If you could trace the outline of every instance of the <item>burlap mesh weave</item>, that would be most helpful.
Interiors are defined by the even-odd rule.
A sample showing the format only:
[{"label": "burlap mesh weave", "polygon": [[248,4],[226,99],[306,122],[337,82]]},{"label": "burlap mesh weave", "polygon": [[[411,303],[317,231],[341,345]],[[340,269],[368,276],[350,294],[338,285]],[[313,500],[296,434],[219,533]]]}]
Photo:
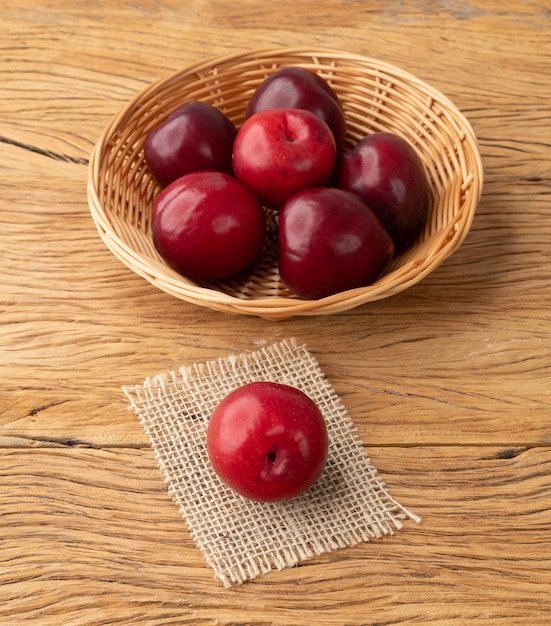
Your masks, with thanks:
[{"label": "burlap mesh weave", "polygon": [[[292,338],[252,352],[195,365],[146,379],[142,385],[123,388],[151,443],[163,477],[198,547],[215,574],[226,587],[252,579],[273,569],[283,569],[315,556],[389,534],[401,528],[403,519],[420,519],[391,497],[364,449],[353,424],[338,396],[327,381],[315,358]],[[206,449],[206,430],[210,416],[217,405],[230,391],[246,383],[260,380],[284,383],[299,388],[318,404],[326,420],[330,442],[327,464],[320,478],[306,493],[290,501],[266,504],[249,501],[223,485],[211,468]]]}]

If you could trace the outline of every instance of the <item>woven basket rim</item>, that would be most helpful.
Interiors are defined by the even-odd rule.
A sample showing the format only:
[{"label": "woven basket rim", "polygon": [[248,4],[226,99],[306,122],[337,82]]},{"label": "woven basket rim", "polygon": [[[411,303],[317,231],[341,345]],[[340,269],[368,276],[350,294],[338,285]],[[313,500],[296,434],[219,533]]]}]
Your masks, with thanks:
[{"label": "woven basket rim", "polygon": [[[437,267],[461,245],[471,226],[482,191],[484,174],[476,136],[470,123],[453,102],[446,96],[413,74],[390,63],[358,54],[329,48],[294,47],[290,48],[269,48],[234,52],[195,63],[160,78],[135,95],[123,108],[113,115],[103,130],[91,152],[88,171],[87,193],[91,214],[102,240],[116,257],[135,272],[162,290],[184,300],[222,311],[254,315],[275,320],[297,315],[316,315],[336,313],[398,293],[417,283]],[[113,229],[108,216],[99,199],[98,186],[103,151],[114,129],[118,128],[133,109],[149,95],[176,80],[239,62],[258,65],[264,61],[273,63],[275,57],[300,57],[311,61],[319,57],[330,59],[334,62],[354,62],[363,67],[370,66],[376,71],[398,77],[437,103],[442,111],[464,136],[466,145],[471,149],[475,170],[470,181],[472,188],[461,220],[456,220],[454,232],[445,234],[444,240],[420,262],[410,262],[397,269],[397,273],[384,275],[372,285],[349,290],[315,300],[305,300],[295,297],[271,296],[246,299],[216,289],[197,285],[169,268],[136,250]],[[399,278],[401,274],[406,274],[413,268],[417,271],[404,281]]]}]

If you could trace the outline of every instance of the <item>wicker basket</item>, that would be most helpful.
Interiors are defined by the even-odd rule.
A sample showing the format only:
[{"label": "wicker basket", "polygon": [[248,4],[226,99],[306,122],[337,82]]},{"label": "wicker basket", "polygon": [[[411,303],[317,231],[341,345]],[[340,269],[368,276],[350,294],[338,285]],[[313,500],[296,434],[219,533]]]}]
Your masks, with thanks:
[{"label": "wicker basket", "polygon": [[[134,98],[107,126],[92,152],[89,169],[88,196],[91,213],[103,240],[112,253],[131,269],[162,290],[182,300],[221,311],[254,315],[273,320],[299,315],[321,315],[338,313],[365,303],[397,294],[427,276],[459,247],[469,230],[482,190],[483,172],[476,139],[468,121],[446,97],[410,74],[388,64],[353,54],[329,50],[278,49],[229,55],[192,66],[155,83]],[[159,189],[145,166],[142,147],[146,133],[179,105],[190,100],[203,100],[220,108],[238,126],[243,122],[246,104],[254,90],[270,72],[284,66],[303,66],[316,71],[330,83],[341,99],[347,119],[348,128],[345,143],[349,148],[370,132],[385,130],[402,135],[415,146],[421,157],[430,179],[432,194],[431,206],[426,224],[415,245],[394,259],[387,273],[370,286],[347,291],[317,300],[302,300],[288,291],[279,278],[276,253],[277,225],[272,219],[265,251],[254,267],[241,275],[213,284],[197,284],[167,267],[152,245],[150,222],[151,208]]]}]

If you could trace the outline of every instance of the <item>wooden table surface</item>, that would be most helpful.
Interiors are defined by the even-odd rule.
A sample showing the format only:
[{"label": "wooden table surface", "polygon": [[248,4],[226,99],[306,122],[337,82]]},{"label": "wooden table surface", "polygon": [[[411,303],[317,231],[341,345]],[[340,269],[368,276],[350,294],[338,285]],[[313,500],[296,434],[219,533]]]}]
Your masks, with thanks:
[{"label": "wooden table surface", "polygon": [[[377,2],[324,0],[234,1],[182,0],[87,2],[79,0],[5,0],[1,6],[0,122],[0,624],[52,625],[347,624],[551,624],[551,5],[547,2],[473,0]],[[471,231],[456,254],[422,282],[400,295],[338,315],[276,322],[212,311],[173,299],[127,269],[104,247],[91,218],[86,195],[89,155],[102,130],[116,112],[153,81],[193,63],[231,52],[282,46],[337,48],[377,58],[404,68],[448,95],[469,119],[478,137],[485,171],[485,187]],[[289,337],[305,344],[316,357],[355,422],[368,453],[394,497],[423,518],[419,525],[409,521],[396,535],[339,551],[227,590],[215,580],[165,488],[148,441],[120,388],[162,371],[252,349]]]}]

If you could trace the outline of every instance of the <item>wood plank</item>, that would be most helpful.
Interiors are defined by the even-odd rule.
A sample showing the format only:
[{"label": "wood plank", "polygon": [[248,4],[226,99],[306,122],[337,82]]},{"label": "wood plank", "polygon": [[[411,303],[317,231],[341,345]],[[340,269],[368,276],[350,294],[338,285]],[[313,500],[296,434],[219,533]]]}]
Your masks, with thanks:
[{"label": "wood plank", "polygon": [[[548,106],[548,82],[536,78],[547,70],[545,50],[550,50],[546,29],[541,27],[548,19],[545,8],[533,3],[518,10],[518,2],[457,2],[435,5],[431,2],[365,3],[360,0],[344,4],[330,3],[323,11],[315,1],[296,3],[285,0],[266,9],[245,11],[216,1],[186,6],[174,1],[109,4],[109,19],[105,18],[105,3],[92,6],[80,0],[65,4],[36,1],[32,9],[13,0],[3,7],[5,63],[2,70],[4,89],[8,96],[0,123],[0,136],[29,146],[40,142],[46,151],[75,158],[85,158],[108,119],[134,95],[151,82],[198,60],[242,49],[304,45],[340,48],[386,60],[408,69],[444,91],[467,111],[504,116],[503,99],[516,103],[515,110],[527,105],[524,96],[528,88],[544,107]],[[33,41],[36,52],[30,65],[26,41]],[[71,24],[71,31],[61,28],[62,24]],[[507,118],[517,128],[513,114]],[[292,10],[293,20],[285,19]]]},{"label": "wood plank", "polygon": [[[145,442],[144,437],[121,392],[120,385],[141,382],[145,376],[235,352],[252,350],[265,343],[293,335],[313,352],[365,436],[375,443],[432,443],[436,442],[541,444],[549,441],[550,389],[548,384],[550,335],[544,307],[550,282],[544,278],[529,277],[533,295],[529,309],[522,304],[524,283],[517,301],[507,310],[496,309],[495,300],[506,292],[512,299],[518,279],[500,287],[477,290],[461,283],[466,264],[449,265],[404,295],[321,322],[292,321],[280,324],[223,315],[174,301],[118,265],[89,232],[72,254],[49,256],[40,276],[25,264],[23,251],[11,266],[2,300],[6,305],[0,332],[5,357],[0,364],[0,382],[4,404],[0,433],[2,437],[70,438],[94,443]],[[492,260],[475,258],[479,278],[483,267],[492,274]],[[461,288],[455,289],[448,284],[455,275]],[[541,318],[533,314],[535,308],[543,312]]]},{"label": "wood plank", "polygon": [[396,448],[367,448],[393,496],[424,518],[419,526],[410,521],[395,536],[340,551],[227,590],[213,579],[162,483],[151,451],[70,449],[4,450],[0,452],[0,477],[3,496],[0,502],[0,622],[14,624],[167,624],[253,623],[291,626],[313,619],[328,626],[335,624],[383,623],[532,624],[546,624],[551,610],[551,555],[548,539],[551,517],[551,450],[480,447]]},{"label": "wood plank", "polygon": [[[430,444],[440,440],[467,443],[497,443],[496,436],[523,446],[548,443],[550,410],[549,367],[551,281],[548,245],[551,227],[547,204],[551,143],[549,125],[551,82],[543,80],[549,48],[543,7],[515,3],[447,3],[445,7],[423,2],[365,4],[354,2],[315,11],[316,27],[311,28],[314,3],[277,3],[266,12],[223,9],[223,25],[235,35],[231,42],[220,28],[221,3],[208,3],[186,8],[174,1],[109,5],[109,20],[102,18],[105,5],[36,3],[33,11],[13,0],[3,10],[7,22],[4,52],[0,166],[3,172],[0,235],[2,250],[0,307],[2,311],[0,389],[3,408],[0,436],[3,446],[37,441],[84,441],[95,445],[145,442],[144,436],[122,399],[120,384],[138,382],[147,375],[293,335],[305,342],[319,358],[363,432],[374,443]],[[86,163],[92,145],[111,116],[149,82],[198,59],[236,49],[236,42],[247,47],[288,44],[343,47],[400,64],[447,92],[468,115],[480,139],[486,174],[486,187],[471,233],[458,253],[425,281],[401,295],[334,318],[274,324],[213,313],[172,300],[135,276],[110,255],[96,234],[85,203]],[[261,28],[275,19],[284,29]],[[293,9],[293,23],[279,19]],[[426,40],[434,24],[438,35]],[[31,162],[34,185],[28,184]],[[34,41],[34,53],[24,43]],[[60,25],[72,24],[71,34]]]},{"label": "wood plank", "polygon": [[[318,359],[361,429],[362,435],[375,443],[430,444],[439,441],[533,445],[549,442],[550,401],[549,365],[551,284],[543,241],[551,237],[551,221],[543,211],[544,195],[531,199],[529,211],[522,211],[525,183],[509,186],[507,192],[498,192],[498,182],[490,184],[469,238],[455,256],[426,280],[401,295],[337,316],[314,321],[298,319],[279,323],[222,314],[191,306],[164,295],[125,268],[105,248],[94,228],[85,203],[84,166],[43,157],[35,162],[41,186],[19,193],[23,185],[5,185],[6,205],[0,216],[2,242],[6,260],[0,268],[3,289],[0,298],[2,312],[0,378],[3,409],[0,433],[4,445],[29,439],[75,439],[94,444],[141,443],[146,441],[120,390],[121,384],[138,383],[146,376],[235,352],[252,350],[265,343],[293,335],[305,343]],[[21,151],[12,147],[12,168]],[[500,227],[494,224],[499,211]]]},{"label": "wood plank", "polygon": [[[506,0],[372,2],[320,0],[232,3],[210,0],[64,2],[5,0],[2,5],[0,160],[0,624],[46,626],[260,624],[273,626],[391,624],[547,626],[551,612],[551,386],[551,273],[550,252],[551,131],[550,14],[547,4]],[[460,250],[422,283],[393,298],[337,316],[277,323],[217,313],[174,300],[129,271],[104,247],[91,220],[86,199],[87,164],[92,146],[111,117],[149,83],[199,60],[239,50],[288,46],[334,47],[378,58],[408,70],[447,94],[467,116],[479,139],[485,171],[484,193],[470,233]],[[312,350],[354,419],[369,454],[395,498],[423,518],[420,526],[410,521],[394,536],[342,550],[228,590],[215,581],[164,486],[147,439],[121,391],[121,384],[140,383],[147,375],[253,348],[292,336]]]}]

